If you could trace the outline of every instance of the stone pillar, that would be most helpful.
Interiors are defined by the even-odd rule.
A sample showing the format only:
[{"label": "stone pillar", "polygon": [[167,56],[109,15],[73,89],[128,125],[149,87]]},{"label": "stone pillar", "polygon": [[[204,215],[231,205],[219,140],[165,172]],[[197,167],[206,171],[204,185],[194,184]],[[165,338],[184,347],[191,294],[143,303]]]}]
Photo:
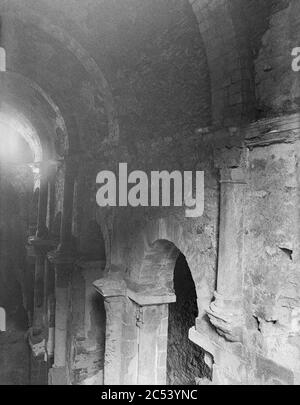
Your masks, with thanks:
[{"label": "stone pillar", "polygon": [[40,183],[38,209],[38,216],[36,236],[30,237],[28,241],[29,245],[33,247],[33,252],[35,259],[35,265],[34,278],[32,326],[29,331],[28,336],[29,344],[32,350],[31,375],[31,384],[46,384],[48,371],[47,342],[48,337],[47,312],[47,284],[46,261],[46,256],[49,251],[55,247],[55,243],[48,239],[48,231],[46,223],[47,219],[48,197],[48,177],[50,166],[47,161],[40,164]]},{"label": "stone pillar", "polygon": [[46,325],[46,317],[47,313],[46,302],[47,298],[46,291],[47,282],[46,265],[46,257],[47,253],[55,246],[55,242],[49,240],[45,240],[34,237],[29,239],[29,244],[34,248],[33,253],[35,257],[35,264],[34,287],[34,300],[33,311],[32,328],[32,332],[34,336],[42,335]]},{"label": "stone pillar", "polygon": [[138,376],[138,385],[165,385],[166,383],[167,369],[166,371],[167,361],[168,329],[168,304],[162,304],[160,305],[152,305],[140,307],[140,313],[141,319],[139,323],[139,353]]},{"label": "stone pillar", "polygon": [[67,336],[69,312],[69,289],[74,262],[75,258],[64,256],[66,257],[56,255],[56,251],[48,254],[49,260],[54,264],[55,270],[55,296],[56,300],[55,311],[55,321],[54,344],[54,364],[50,374],[50,383],[53,385],[64,385],[68,384],[68,379],[66,366],[67,364]]},{"label": "stone pillar", "polygon": [[29,238],[28,242],[33,248],[33,252],[35,259],[33,302],[32,327],[29,333],[29,342],[35,357],[43,357],[45,354],[45,350],[44,309],[45,311],[44,302],[45,268],[45,261],[48,245],[47,241],[48,231],[46,225],[48,190],[47,167],[46,162],[42,162],[39,166],[40,171],[39,173],[40,177],[39,180],[40,186],[39,191],[38,212],[36,236]]},{"label": "stone pillar", "polygon": [[61,224],[60,237],[60,244],[57,250],[61,253],[67,252],[68,253],[72,251],[72,230],[73,210],[74,192],[76,173],[77,175],[78,162],[76,158],[71,157],[67,157],[65,161],[64,191],[63,196],[63,208]]},{"label": "stone pillar", "polygon": [[60,237],[60,243],[57,250],[49,253],[47,258],[54,264],[55,272],[55,296],[56,300],[55,317],[54,350],[54,364],[49,374],[49,384],[56,385],[65,385],[69,383],[69,379],[67,373],[67,336],[69,312],[69,290],[73,268],[76,258],[72,243],[72,229],[73,209],[74,189],[77,161],[71,157],[67,157],[65,161],[64,191],[63,198],[63,206]]},{"label": "stone pillar", "polygon": [[123,280],[122,271],[109,273],[103,278],[94,283],[96,290],[104,297],[106,312],[106,339],[104,373],[104,385],[114,384],[129,385],[166,384],[167,339],[168,325],[168,304],[176,300],[175,294],[170,294],[170,291],[154,290],[151,285],[136,292],[127,280]]},{"label": "stone pillar", "polygon": [[47,219],[48,197],[48,176],[50,173],[50,168],[51,164],[48,162],[42,162],[40,165],[40,183],[38,207],[38,215],[36,236],[30,237],[28,241],[29,245],[33,247],[33,253],[35,257],[34,291],[34,303],[32,325],[33,326],[32,331],[34,336],[42,334],[45,326],[46,306],[46,297],[45,293],[46,287],[46,273],[45,269],[46,263],[46,254],[55,247],[55,243],[48,238],[48,231],[46,223]]},{"label": "stone pillar", "polygon": [[105,297],[106,321],[106,330],[104,376],[104,385],[118,385],[122,384],[123,377],[122,376],[122,351],[123,329],[123,325],[122,321],[125,302],[126,297]]},{"label": "stone pillar", "polygon": [[76,259],[74,256],[63,256],[56,251],[48,254],[48,258],[51,263],[53,263],[55,270],[55,319],[54,342],[54,363],[52,368],[49,373],[49,385],[67,385],[69,381],[67,373],[67,337],[69,314],[69,291],[74,263]]},{"label": "stone pillar", "polygon": [[121,385],[123,380],[122,371],[122,356],[123,334],[123,320],[124,310],[126,306],[126,286],[120,274],[118,273],[112,275],[108,275],[104,278],[95,282],[94,285],[97,291],[103,296],[106,313],[106,327],[105,348],[104,371],[104,385]]},{"label": "stone pillar", "polygon": [[37,230],[36,234],[37,238],[46,238],[48,235],[48,230],[46,224],[47,213],[48,195],[48,172],[49,166],[46,162],[42,162],[39,167],[40,175],[39,199],[38,204],[38,213],[37,226]]},{"label": "stone pillar", "polygon": [[54,270],[53,265],[47,258],[46,261],[46,276],[47,282],[45,287],[46,289],[45,298],[46,296],[46,312],[47,334],[47,348],[48,368],[52,367],[54,360],[54,344],[55,322],[55,274]]},{"label": "stone pillar", "polygon": [[208,313],[211,322],[216,328],[219,334],[223,336],[230,341],[242,341],[242,335],[244,322],[243,318],[243,214],[245,179],[244,174],[242,169],[222,169],[220,182],[221,186],[219,244],[217,284],[217,290],[215,293],[215,299],[210,306]]}]

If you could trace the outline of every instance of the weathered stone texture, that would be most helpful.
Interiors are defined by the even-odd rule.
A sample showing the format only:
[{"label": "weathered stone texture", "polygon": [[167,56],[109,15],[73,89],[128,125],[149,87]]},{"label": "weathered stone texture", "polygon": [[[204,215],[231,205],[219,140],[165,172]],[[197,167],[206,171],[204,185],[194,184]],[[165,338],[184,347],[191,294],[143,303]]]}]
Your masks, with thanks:
[{"label": "weathered stone texture", "polygon": [[[0,218],[1,233],[0,306],[8,306],[8,317],[13,323],[16,309],[28,312],[29,320],[23,326],[0,338],[0,346],[26,350],[20,338],[45,307],[41,334],[35,335],[35,348],[47,358],[47,362],[33,361],[32,383],[44,380],[48,370],[50,383],[87,384],[164,384],[168,375],[168,383],[291,384],[299,382],[299,319],[300,315],[299,240],[299,76],[291,68],[291,50],[299,45],[299,0],[91,0],[85,1],[65,0],[0,1],[1,28],[1,47],[7,49],[7,72],[1,72],[1,119],[21,133],[29,146],[21,163],[33,162],[34,176],[22,168],[7,174],[9,193],[1,171],[1,193],[6,195],[6,207]],[[128,171],[142,170],[149,174],[154,170],[205,171],[205,214],[199,218],[186,218],[183,207],[121,207],[101,209],[96,206],[96,175],[101,170],[117,171],[119,162],[128,163]],[[25,266],[25,237],[34,235],[37,222],[39,184],[37,172],[41,160],[53,163],[53,171],[45,183],[49,197],[40,216],[54,251],[47,256],[45,267],[31,245]],[[175,281],[179,255],[184,255],[190,272],[189,283]],[[26,382],[28,357],[25,353],[23,371],[15,375],[1,372],[0,380]],[[9,294],[21,285],[15,302]],[[46,288],[33,291],[43,278]],[[40,306],[34,308],[33,295],[39,298]]]},{"label": "weathered stone texture", "polygon": [[292,70],[292,59],[291,52],[293,48],[298,46],[299,36],[299,12],[300,14],[299,2],[295,1],[290,1],[287,8],[273,13],[270,17],[269,27],[262,37],[262,43],[255,61],[255,77],[258,107],[262,115],[269,115],[282,114],[299,110],[299,75]]}]

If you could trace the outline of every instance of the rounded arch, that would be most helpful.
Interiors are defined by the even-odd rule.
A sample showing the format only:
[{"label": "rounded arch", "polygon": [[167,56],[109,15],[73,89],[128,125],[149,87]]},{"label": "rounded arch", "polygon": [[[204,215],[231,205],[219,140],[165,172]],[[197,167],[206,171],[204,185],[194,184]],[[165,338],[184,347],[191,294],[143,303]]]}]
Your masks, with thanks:
[{"label": "rounded arch", "polygon": [[180,252],[178,248],[171,242],[165,239],[158,239],[149,245],[145,251],[140,270],[140,275],[139,282],[142,284],[154,283],[161,288],[173,289],[173,275],[176,261],[178,257]]},{"label": "rounded arch", "polygon": [[5,17],[18,19],[23,23],[33,25],[40,29],[59,42],[76,57],[79,62],[94,81],[94,84],[100,94],[103,98],[104,105],[108,121],[108,136],[109,140],[119,140],[119,128],[116,111],[114,105],[113,97],[108,83],[104,75],[96,62],[81,45],[80,43],[71,36],[63,29],[49,21],[49,19],[44,16],[26,8],[10,10],[1,10],[1,15],[4,20]]},{"label": "rounded arch", "polygon": [[[153,290],[164,290],[167,294],[173,287],[173,277],[176,260],[181,252],[184,255],[188,265],[196,288],[198,312],[198,317],[201,318],[206,312],[212,299],[214,291],[214,286],[206,272],[205,264],[206,262],[193,236],[184,225],[173,216],[152,220],[136,235],[132,244],[133,250],[127,263],[129,280],[138,285],[150,285]],[[114,243],[112,247],[112,261],[116,264],[123,262],[124,258],[120,254],[120,247],[114,247],[119,244]]]},{"label": "rounded arch", "polygon": [[6,71],[2,76],[1,86],[2,98],[2,102],[0,112],[0,119],[26,140],[34,154],[34,161],[39,162],[46,159],[54,159],[67,153],[69,146],[69,139],[67,127],[59,108],[52,99],[38,84],[26,77],[18,73]]},{"label": "rounded arch", "polygon": [[[203,378],[211,379],[211,370],[205,363],[205,355],[204,350],[189,339],[189,331],[196,326],[199,315],[199,302],[195,280],[195,271],[193,275],[188,263],[192,263],[191,257],[187,258],[174,243],[166,239],[157,239],[148,245],[143,257],[140,269],[140,277],[137,292],[141,289],[146,292],[151,292],[154,297],[158,295],[161,301],[169,303],[168,308],[167,315],[164,321],[167,326],[165,338],[166,350],[166,369],[164,370],[168,385],[194,384],[196,380]],[[139,343],[141,348],[140,356],[143,356],[146,351],[143,341]],[[191,364],[187,370],[186,363]],[[183,250],[187,253],[187,248]]]},{"label": "rounded arch", "polygon": [[66,153],[68,149],[69,145],[69,137],[67,127],[65,121],[61,112],[59,108],[49,95],[34,81],[18,73],[8,72],[7,71],[6,76],[7,74],[18,81],[23,82],[30,88],[48,105],[52,112],[51,116],[54,116],[56,130],[55,131],[56,135],[60,137],[59,143],[63,145],[64,153]]},{"label": "rounded arch", "polygon": [[0,110],[0,124],[10,130],[16,133],[22,137],[27,143],[29,147],[33,154],[35,162],[39,162],[43,160],[43,150],[41,142],[39,136],[34,128],[29,121],[24,115],[12,110],[6,111]]},{"label": "rounded arch", "polygon": [[242,64],[238,41],[227,0],[222,0],[213,2],[210,0],[188,0],[191,4],[199,24],[199,29],[205,45],[210,74],[211,86],[213,125],[238,125],[244,118],[244,107],[248,102],[248,94],[244,88],[247,78],[242,76],[247,75],[247,69]]}]

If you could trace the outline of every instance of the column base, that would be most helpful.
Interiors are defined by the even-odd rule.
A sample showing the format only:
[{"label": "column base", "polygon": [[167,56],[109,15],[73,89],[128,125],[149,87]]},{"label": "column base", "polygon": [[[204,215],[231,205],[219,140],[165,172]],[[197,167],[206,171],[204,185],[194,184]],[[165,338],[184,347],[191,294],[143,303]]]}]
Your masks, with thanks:
[{"label": "column base", "polygon": [[218,334],[222,336],[227,340],[231,342],[243,342],[244,338],[244,316],[241,299],[226,299],[215,291],[215,300],[211,304],[208,310],[206,311],[212,325],[215,327]]},{"label": "column base", "polygon": [[48,378],[48,384],[51,385],[68,385],[66,374],[66,367],[57,367],[53,366],[49,371]]}]

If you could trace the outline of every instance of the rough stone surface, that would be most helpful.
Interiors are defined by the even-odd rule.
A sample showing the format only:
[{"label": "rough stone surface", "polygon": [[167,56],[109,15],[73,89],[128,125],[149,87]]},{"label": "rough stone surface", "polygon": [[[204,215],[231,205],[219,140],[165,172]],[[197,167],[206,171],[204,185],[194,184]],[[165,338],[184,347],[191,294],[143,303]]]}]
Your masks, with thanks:
[{"label": "rough stone surface", "polygon": [[[256,384],[300,384],[299,356],[300,285],[299,272],[299,74],[291,70],[291,50],[299,45],[299,0],[83,0],[1,0],[0,5],[1,25],[0,44],[6,51],[7,72],[1,72],[0,122],[22,135],[23,161],[17,159],[7,173],[0,167],[0,194],[1,200],[0,305],[8,311],[9,333],[0,336],[0,360],[8,366],[0,370],[0,383],[46,383],[47,373],[51,384],[165,383],[167,375],[169,383]],[[101,170],[117,171],[119,162],[128,163],[128,170],[205,171],[205,214],[199,218],[186,218],[183,207],[120,207],[99,209],[96,204],[96,175]],[[36,251],[29,245],[25,251],[26,238],[35,234],[39,201],[39,182],[38,169],[40,160],[51,161],[53,172],[49,174],[47,214],[43,219],[53,250],[41,269],[45,288],[39,298],[44,305],[42,326],[35,336],[37,347],[45,352],[45,361],[30,359],[32,374],[28,380],[29,353],[22,337],[42,307],[34,308],[35,278]],[[176,262],[180,254],[185,256],[190,275],[188,298],[184,282],[177,284]],[[228,259],[223,269],[219,257]],[[23,360],[23,367],[19,367],[18,352]],[[30,161],[35,174],[26,165]],[[235,173],[244,173],[242,181]],[[230,241],[235,241],[233,255]]]}]

